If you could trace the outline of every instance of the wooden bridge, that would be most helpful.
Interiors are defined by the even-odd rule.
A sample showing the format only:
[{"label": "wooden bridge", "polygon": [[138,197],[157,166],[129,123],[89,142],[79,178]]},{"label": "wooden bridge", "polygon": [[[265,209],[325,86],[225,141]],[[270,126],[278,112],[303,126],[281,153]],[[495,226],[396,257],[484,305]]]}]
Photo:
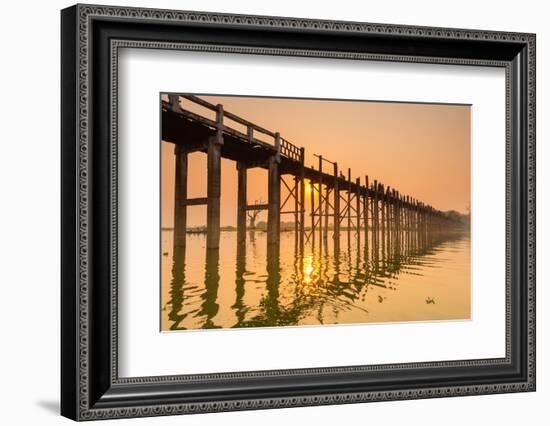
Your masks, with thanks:
[{"label": "wooden bridge", "polygon": [[[267,243],[270,248],[279,249],[281,214],[294,215],[294,227],[296,246],[303,250],[305,242],[327,241],[331,230],[335,254],[339,251],[341,231],[348,232],[348,242],[352,232],[358,243],[363,239],[366,247],[370,244],[383,247],[402,242],[408,245],[423,245],[435,233],[441,232],[457,224],[443,213],[424,203],[365,175],[353,178],[349,168],[344,176],[337,162],[330,161],[317,154],[318,166],[305,166],[305,149],[292,144],[278,133],[271,131],[224,110],[223,105],[214,105],[196,96],[184,95],[168,95],[168,101],[162,101],[162,140],[175,144],[175,184],[174,247],[184,251],[187,231],[187,206],[207,205],[207,249],[219,249],[220,234],[221,158],[236,161],[238,175],[237,214],[237,244],[242,250],[246,241],[246,224],[247,210],[267,209]],[[188,154],[198,151],[207,153],[207,197],[187,198]],[[267,204],[247,204],[247,170],[254,167],[268,169]],[[310,186],[310,213],[306,224],[306,185]],[[205,112],[200,114],[182,107],[183,102],[191,102],[196,110],[200,106]],[[289,194],[281,201],[281,186],[285,186]]]}]

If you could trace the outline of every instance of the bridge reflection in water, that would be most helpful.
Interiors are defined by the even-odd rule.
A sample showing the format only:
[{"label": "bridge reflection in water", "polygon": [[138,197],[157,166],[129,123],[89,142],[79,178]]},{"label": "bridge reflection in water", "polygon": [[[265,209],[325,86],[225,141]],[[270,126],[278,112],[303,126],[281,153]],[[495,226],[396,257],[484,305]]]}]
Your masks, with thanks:
[{"label": "bridge reflection in water", "polygon": [[361,244],[360,239],[341,237],[341,247],[336,255],[328,243],[309,244],[302,250],[296,247],[293,232],[282,232],[280,250],[270,250],[265,232],[248,232],[246,248],[235,251],[237,234],[233,232],[222,232],[219,250],[205,250],[207,237],[203,234],[187,236],[187,248],[185,253],[173,245],[173,231],[162,231],[162,244],[165,255],[162,260],[163,288],[162,330],[173,330],[358,323],[408,321],[470,319],[470,242],[468,234],[457,230],[436,234],[412,244],[410,240],[386,240],[384,245]]}]

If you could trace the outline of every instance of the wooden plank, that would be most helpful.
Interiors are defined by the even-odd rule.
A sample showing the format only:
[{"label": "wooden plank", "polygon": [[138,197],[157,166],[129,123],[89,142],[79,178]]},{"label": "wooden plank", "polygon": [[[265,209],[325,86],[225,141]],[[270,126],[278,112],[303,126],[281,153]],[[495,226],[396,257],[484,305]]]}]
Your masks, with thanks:
[{"label": "wooden plank", "polygon": [[209,202],[207,197],[200,197],[198,198],[189,198],[182,201],[182,205],[189,206],[205,205]]},{"label": "wooden plank", "polygon": [[269,206],[269,204],[255,204],[251,205],[247,205],[246,208],[247,211],[260,210],[267,210]]}]

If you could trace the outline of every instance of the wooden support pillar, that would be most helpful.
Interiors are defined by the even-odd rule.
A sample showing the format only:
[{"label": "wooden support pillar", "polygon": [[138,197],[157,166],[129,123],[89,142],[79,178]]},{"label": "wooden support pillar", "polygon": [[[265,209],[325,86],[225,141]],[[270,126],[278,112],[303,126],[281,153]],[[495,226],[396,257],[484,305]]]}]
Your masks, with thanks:
[{"label": "wooden support pillar", "polygon": [[401,246],[401,236],[402,238],[401,231],[401,203],[399,191],[396,191],[396,216],[395,220],[396,228],[396,247],[399,252],[400,252]]},{"label": "wooden support pillar", "polygon": [[368,227],[369,229],[368,223],[369,219],[368,208],[368,204],[369,184],[369,180],[368,176],[365,176],[365,192],[363,206],[363,211],[364,231],[365,247],[365,251],[368,251]]},{"label": "wooden support pillar", "polygon": [[415,215],[414,200],[411,196],[410,201],[410,223],[411,243],[411,251],[414,251],[415,243]]},{"label": "wooden support pillar", "polygon": [[406,219],[407,239],[407,250],[409,254],[411,250],[411,213],[410,198],[407,194],[406,199]]},{"label": "wooden support pillar", "polygon": [[350,243],[351,237],[351,170],[352,169],[348,168],[348,174],[347,178],[348,182],[347,197],[347,226],[348,244]]},{"label": "wooden support pillar", "polygon": [[420,246],[420,217],[419,204],[417,200],[415,198],[415,249],[418,250]]},{"label": "wooden support pillar", "polygon": [[325,184],[324,198],[324,202],[325,206],[324,211],[324,241],[327,242],[328,238],[329,225],[330,205],[329,201],[330,191],[328,184],[326,186]]},{"label": "wooden support pillar", "polygon": [[300,249],[303,253],[304,244],[305,240],[305,171],[304,167],[305,159],[305,150],[302,146],[300,149],[300,157],[301,161],[300,170],[300,230],[300,234],[299,241]]},{"label": "wooden support pillar", "polygon": [[298,190],[299,192],[299,183],[300,179],[297,174],[294,178],[294,189],[293,187],[294,195],[294,216],[295,244],[297,248],[299,239],[299,212],[300,206]]},{"label": "wooden support pillar", "polygon": [[399,244],[401,248],[403,238],[402,225],[403,227],[402,206],[402,198],[398,191],[397,193],[398,199],[397,209],[398,217],[397,225],[398,237]]},{"label": "wooden support pillar", "polygon": [[237,207],[237,240],[238,246],[245,246],[246,242],[246,231],[247,209],[247,168],[245,163],[241,162],[237,162],[238,182]]},{"label": "wooden support pillar", "polygon": [[387,246],[388,254],[392,253],[391,252],[391,236],[392,238],[391,209],[392,205],[391,201],[391,188],[387,186],[385,194],[386,206],[386,228],[387,242]]},{"label": "wooden support pillar", "polygon": [[186,240],[187,206],[185,202],[187,198],[187,185],[188,163],[188,153],[179,145],[175,145],[175,182],[174,205],[174,239],[173,243],[174,249],[174,253],[176,248],[185,248]]},{"label": "wooden support pillar", "polygon": [[333,220],[333,227],[334,249],[334,253],[336,257],[339,253],[340,245],[340,201],[338,167],[336,161],[333,165],[334,183],[333,196],[334,204],[333,209],[334,213]]},{"label": "wooden support pillar", "polygon": [[361,221],[361,204],[360,183],[360,178],[356,178],[356,221],[357,239],[357,243],[358,249],[360,248],[361,230],[360,231]]},{"label": "wooden support pillar", "polygon": [[268,213],[267,236],[267,242],[268,246],[278,245],[280,237],[280,176],[279,170],[280,156],[280,137],[279,133],[275,133],[275,144],[276,152],[269,158],[268,173]]},{"label": "wooden support pillar", "polygon": [[404,253],[407,254],[406,249],[407,251],[408,245],[408,211],[407,196],[403,196],[402,199],[402,206],[403,212],[402,223],[403,237],[403,241]]},{"label": "wooden support pillar", "polygon": [[409,244],[408,243],[408,196],[403,196],[403,200],[402,204],[403,210],[403,228],[404,236],[403,234],[404,253],[407,254]]},{"label": "wooden support pillar", "polygon": [[420,205],[420,226],[421,244],[422,248],[424,248],[425,242],[425,236],[424,232],[425,226],[424,227],[425,216],[424,218],[425,213],[424,208],[422,202]]},{"label": "wooden support pillar", "polygon": [[207,165],[208,180],[207,185],[207,249],[219,249],[221,212],[220,209],[221,185],[221,148],[223,144],[223,105],[217,105],[216,120],[217,129],[215,135],[210,137],[208,141],[207,156],[208,154]]},{"label": "wooden support pillar", "polygon": [[392,215],[393,220],[394,240],[396,244],[398,243],[399,239],[399,211],[398,213],[399,203],[397,193],[397,191],[393,191],[393,203],[394,201],[393,210],[393,217]]},{"label": "wooden support pillar", "polygon": [[382,256],[385,257],[385,241],[386,237],[385,216],[385,212],[386,208],[385,207],[385,199],[384,188],[383,184],[378,184],[380,185],[379,189],[381,197],[381,244]]},{"label": "wooden support pillar", "polygon": [[[324,238],[323,231],[323,204],[324,202],[322,192],[322,183],[323,181],[322,176],[322,172],[323,158],[321,154],[319,157],[318,187],[318,201],[319,199],[318,205],[319,227],[319,238],[322,242]],[[321,249],[323,244],[320,244]]]},{"label": "wooden support pillar", "polygon": [[372,242],[372,246],[376,246],[376,250],[378,250],[378,182],[375,178],[373,189],[374,193],[374,197],[372,201]]},{"label": "wooden support pillar", "polygon": [[310,211],[311,219],[311,226],[310,235],[313,247],[315,244],[315,191],[314,184],[312,180],[311,179],[309,183],[310,187],[310,207],[311,213]]},{"label": "wooden support pillar", "polygon": [[418,202],[415,198],[414,215],[414,224],[415,234],[414,232],[415,238],[415,250],[417,251],[419,248],[419,207]]},{"label": "wooden support pillar", "polygon": [[411,242],[411,251],[413,251],[414,253],[415,247],[415,211],[414,198],[410,197],[410,211],[411,209],[410,216],[410,222]]},{"label": "wooden support pillar", "polygon": [[424,223],[425,219],[424,214],[425,216],[424,208],[422,203],[420,203],[420,231],[421,243],[421,247],[424,248],[425,243],[425,239],[424,228],[425,230]]}]

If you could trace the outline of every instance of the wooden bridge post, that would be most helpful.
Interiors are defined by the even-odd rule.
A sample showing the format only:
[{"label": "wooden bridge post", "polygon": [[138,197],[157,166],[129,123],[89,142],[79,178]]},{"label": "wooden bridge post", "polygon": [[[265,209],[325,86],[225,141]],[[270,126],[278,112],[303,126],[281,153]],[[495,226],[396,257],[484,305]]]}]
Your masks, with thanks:
[{"label": "wooden bridge post", "polygon": [[419,247],[419,210],[418,212],[419,208],[416,198],[414,199],[413,222],[413,226],[414,234],[413,232],[414,239],[413,243],[415,252],[417,252]]},{"label": "wooden bridge post", "polygon": [[237,162],[238,180],[237,209],[237,242],[239,247],[244,247],[246,243],[246,231],[247,209],[247,165],[243,162]]},{"label": "wooden bridge post", "polygon": [[333,229],[334,249],[334,253],[337,257],[339,252],[340,246],[340,202],[338,166],[336,162],[334,164],[333,162],[334,182],[333,194],[334,204],[333,209],[334,213],[333,220]]},{"label": "wooden bridge post", "polygon": [[379,189],[381,196],[381,243],[382,257],[385,257],[385,240],[386,236],[385,217],[385,200],[384,185],[380,183]]},{"label": "wooden bridge post", "polygon": [[425,246],[425,209],[423,203],[420,203],[420,213],[421,213],[420,217],[421,243],[423,249]]},{"label": "wooden bridge post", "polygon": [[409,197],[404,195],[403,198],[402,202],[403,214],[403,243],[405,248],[404,252],[406,255],[408,248],[408,201],[407,198]]},{"label": "wooden bridge post", "polygon": [[348,182],[347,197],[347,227],[348,245],[350,244],[351,238],[351,170],[352,169],[348,168],[348,174],[347,178]]},{"label": "wooden bridge post", "polygon": [[426,210],[427,208],[426,215],[426,230],[428,244],[430,242],[432,231],[432,207],[427,205]]},{"label": "wooden bridge post", "polygon": [[418,251],[420,247],[420,208],[419,203],[415,198],[415,251]]},{"label": "wooden bridge post", "polygon": [[428,226],[429,214],[429,207],[425,204],[423,202],[424,214],[424,236],[425,246],[427,246],[428,242],[428,234],[429,230]]},{"label": "wooden bridge post", "polygon": [[278,245],[280,240],[280,175],[279,171],[280,155],[280,135],[277,131],[275,134],[275,144],[276,152],[269,158],[268,183],[268,212],[267,235],[267,242],[268,246]]},{"label": "wooden bridge post", "polygon": [[428,244],[430,243],[431,233],[431,206],[427,205],[429,206],[426,206],[426,239]]},{"label": "wooden bridge post", "polygon": [[363,206],[363,213],[364,229],[365,249],[365,253],[369,252],[368,251],[368,227],[369,229],[368,223],[369,217],[368,210],[368,206],[369,184],[369,180],[368,176],[369,175],[365,176],[365,190]]},{"label": "wooden bridge post", "polygon": [[305,159],[305,150],[302,146],[300,149],[300,163],[301,161],[300,170],[300,231],[299,243],[301,252],[303,252],[304,247],[305,227],[305,171],[304,167]]},{"label": "wooden bridge post", "polygon": [[187,208],[186,204],[187,196],[187,185],[188,163],[188,152],[183,149],[180,145],[175,145],[175,182],[174,205],[174,241],[173,239],[174,253],[176,248],[185,248],[186,242],[186,230]]},{"label": "wooden bridge post", "polygon": [[310,187],[310,207],[311,225],[310,236],[312,243],[313,246],[315,246],[315,190],[313,180],[310,179],[309,183]]},{"label": "wooden bridge post", "polygon": [[393,251],[397,252],[399,241],[399,200],[398,191],[394,190],[392,192],[392,196],[394,201],[393,212],[393,226],[394,232],[395,250]]},{"label": "wooden bridge post", "polygon": [[416,238],[417,234],[416,223],[416,201],[412,196],[411,198],[411,220],[412,242],[412,251],[416,253],[417,244],[417,240]]},{"label": "wooden bridge post", "polygon": [[402,241],[402,225],[401,220],[402,222],[401,211],[401,196],[399,192],[400,191],[396,191],[396,198],[397,202],[396,209],[396,224],[397,246],[399,250],[399,252],[401,251]]},{"label": "wooden bridge post", "polygon": [[360,249],[361,229],[360,231],[361,221],[361,207],[360,178],[356,178],[356,217],[357,239],[357,244],[358,250]]},{"label": "wooden bridge post", "polygon": [[[403,195],[403,241],[404,247],[405,247],[407,251],[409,247],[409,204],[408,195]],[[406,254],[407,252],[408,251],[403,252]]]},{"label": "wooden bridge post", "polygon": [[372,189],[374,192],[374,197],[372,200],[372,244],[374,249],[375,245],[378,251],[378,182],[375,178],[374,185]]},{"label": "wooden bridge post", "polygon": [[419,209],[418,202],[415,197],[414,199],[413,214],[414,244],[414,248],[415,252],[418,251],[419,245]]},{"label": "wooden bridge post", "polygon": [[390,233],[389,234],[389,246],[391,249],[390,253],[392,257],[395,250],[396,222],[395,223],[396,207],[395,190],[388,188],[389,192],[388,196],[390,201],[388,208],[389,208],[389,213],[388,217]]},{"label": "wooden bridge post", "polygon": [[411,213],[410,198],[407,194],[406,199],[406,219],[407,241],[407,253],[410,254],[411,248]]},{"label": "wooden bridge post", "polygon": [[402,224],[402,197],[399,192],[398,190],[397,192],[397,225],[398,245],[400,249],[401,249],[403,241]]},{"label": "wooden bridge post", "polygon": [[422,247],[424,248],[426,245],[426,208],[424,207],[424,203],[420,203],[420,230],[422,237]]},{"label": "wooden bridge post", "polygon": [[387,208],[387,227],[388,233],[387,231],[388,239],[387,243],[388,249],[388,256],[390,259],[392,255],[393,243],[393,234],[394,229],[393,222],[393,211],[394,201],[392,197],[392,191],[389,186],[386,191],[387,201],[388,199]]},{"label": "wooden bridge post", "polygon": [[219,249],[221,212],[220,209],[221,185],[221,148],[223,145],[223,106],[218,103],[216,114],[216,123],[217,127],[215,135],[210,137],[208,141],[207,156],[208,154],[207,165],[208,180],[207,183],[207,249]]},{"label": "wooden bridge post", "polygon": [[399,199],[398,192],[394,190],[392,194],[394,202],[393,211],[393,222],[394,238],[395,244],[398,244],[399,240]]},{"label": "wooden bridge post", "polygon": [[390,187],[387,187],[386,193],[388,201],[387,212],[387,218],[388,240],[388,254],[390,258],[392,256],[394,229],[393,218],[393,214],[394,200],[392,196],[392,191]]},{"label": "wooden bridge post", "polygon": [[[318,205],[319,227],[319,238],[320,242],[324,240],[323,227],[323,202],[324,204],[322,189],[322,181],[323,183],[322,175],[322,171],[323,159],[322,155],[319,155],[319,160],[318,183]],[[322,248],[322,244],[320,244],[321,250]]]},{"label": "wooden bridge post", "polygon": [[326,185],[325,184],[324,199],[325,206],[324,213],[324,240],[326,244],[328,239],[329,225],[330,207],[329,198],[331,189],[329,188],[328,181]]},{"label": "wooden bridge post", "polygon": [[299,212],[300,206],[299,193],[298,195],[299,189],[299,185],[300,179],[299,175],[294,175],[294,189],[293,187],[294,194],[294,228],[295,248],[297,248],[299,243]]}]

